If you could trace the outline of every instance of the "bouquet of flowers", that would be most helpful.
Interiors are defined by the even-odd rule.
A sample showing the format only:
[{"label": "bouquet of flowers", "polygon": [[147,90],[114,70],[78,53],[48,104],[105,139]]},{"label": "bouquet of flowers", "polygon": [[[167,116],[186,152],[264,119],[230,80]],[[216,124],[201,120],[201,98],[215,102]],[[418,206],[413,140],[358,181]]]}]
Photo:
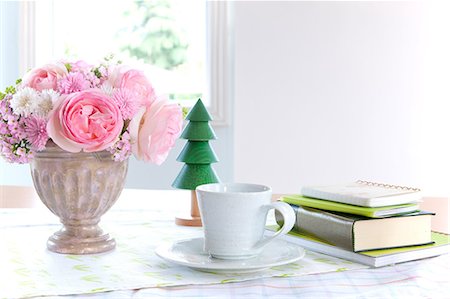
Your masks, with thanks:
[{"label": "bouquet of flowers", "polygon": [[63,61],[47,64],[29,71],[22,79],[17,80],[16,86],[8,87],[4,93],[0,93],[0,153],[8,162],[27,163],[32,159],[35,152],[44,150],[50,140],[67,152],[95,152],[108,150],[115,161],[123,161],[133,153],[137,159],[148,161],[159,165],[164,161],[182,130],[182,111],[180,106],[156,96],[154,89],[143,72],[115,62],[107,58],[102,64],[91,65],[83,61],[69,62]]}]

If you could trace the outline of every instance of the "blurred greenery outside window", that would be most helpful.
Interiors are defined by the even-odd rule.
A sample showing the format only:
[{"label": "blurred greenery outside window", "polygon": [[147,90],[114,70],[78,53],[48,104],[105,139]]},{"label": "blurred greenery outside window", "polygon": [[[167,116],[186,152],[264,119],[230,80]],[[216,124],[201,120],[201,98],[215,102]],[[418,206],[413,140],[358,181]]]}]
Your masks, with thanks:
[{"label": "blurred greenery outside window", "polygon": [[200,97],[208,107],[210,100],[205,97],[207,88],[206,41],[207,10],[205,1],[167,0],[135,1],[59,1],[37,1],[35,11],[36,23],[35,34],[36,53],[35,62],[37,66],[56,59],[85,60],[89,62],[96,62],[106,56],[112,54],[119,60],[137,67],[145,72],[158,93],[189,107]]}]

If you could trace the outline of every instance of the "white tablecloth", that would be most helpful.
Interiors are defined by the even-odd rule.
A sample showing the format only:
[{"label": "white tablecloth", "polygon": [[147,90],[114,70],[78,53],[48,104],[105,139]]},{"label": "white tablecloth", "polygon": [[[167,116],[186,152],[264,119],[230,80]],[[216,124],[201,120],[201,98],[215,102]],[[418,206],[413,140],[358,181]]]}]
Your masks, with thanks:
[{"label": "white tablecloth", "polygon": [[15,298],[29,296],[51,296],[46,298],[133,298],[165,297],[188,298],[262,298],[268,297],[281,298],[323,298],[327,297],[350,298],[448,298],[450,286],[450,255],[376,269],[369,269],[365,266],[309,252],[300,262],[258,273],[239,275],[213,275],[166,263],[154,255],[153,249],[164,242],[172,242],[177,239],[202,235],[202,228],[180,227],[173,224],[174,217],[180,209],[185,209],[186,205],[174,202],[161,202],[150,209],[124,209],[119,207],[110,211],[103,217],[102,227],[116,238],[119,247],[113,252],[101,255],[81,256],[70,256],[51,253],[44,248],[48,236],[59,228],[57,218],[44,209],[0,209],[0,298]]}]

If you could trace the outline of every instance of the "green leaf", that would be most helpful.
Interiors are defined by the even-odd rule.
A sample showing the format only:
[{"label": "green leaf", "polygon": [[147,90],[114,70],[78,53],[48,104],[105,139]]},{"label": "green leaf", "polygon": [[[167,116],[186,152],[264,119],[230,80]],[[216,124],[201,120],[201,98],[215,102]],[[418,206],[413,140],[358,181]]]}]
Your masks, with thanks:
[{"label": "green leaf", "polygon": [[71,64],[69,63],[65,63],[65,66],[68,72],[70,72],[72,68]]},{"label": "green leaf", "polygon": [[93,71],[95,75],[97,78],[101,78],[102,76],[102,75],[98,68],[95,68]]},{"label": "green leaf", "polygon": [[113,55],[112,53],[104,57],[104,59],[106,62],[111,61],[114,59],[114,53]]},{"label": "green leaf", "polygon": [[22,79],[20,78],[16,80],[16,85],[19,85],[22,81]]},{"label": "green leaf", "polygon": [[183,119],[185,119],[189,111],[189,108],[187,107],[182,107]]},{"label": "green leaf", "polygon": [[16,92],[16,90],[14,86],[9,86],[5,89],[5,93],[8,94],[15,94]]}]

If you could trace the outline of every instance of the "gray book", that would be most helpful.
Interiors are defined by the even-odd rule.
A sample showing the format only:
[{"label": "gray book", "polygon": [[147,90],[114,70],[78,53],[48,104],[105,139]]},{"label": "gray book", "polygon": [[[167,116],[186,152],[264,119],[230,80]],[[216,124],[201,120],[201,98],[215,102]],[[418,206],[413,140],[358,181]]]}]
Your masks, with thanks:
[{"label": "gray book", "polygon": [[[428,244],[432,243],[431,234],[431,217],[435,214],[422,211],[412,213],[393,217],[381,218],[369,218],[362,216],[343,213],[326,211],[313,208],[291,205],[296,214],[296,222],[293,230],[305,234],[314,236],[332,245],[356,252],[378,249],[391,248]],[[281,226],[283,221],[281,215],[277,211],[275,215],[277,223]]]}]

